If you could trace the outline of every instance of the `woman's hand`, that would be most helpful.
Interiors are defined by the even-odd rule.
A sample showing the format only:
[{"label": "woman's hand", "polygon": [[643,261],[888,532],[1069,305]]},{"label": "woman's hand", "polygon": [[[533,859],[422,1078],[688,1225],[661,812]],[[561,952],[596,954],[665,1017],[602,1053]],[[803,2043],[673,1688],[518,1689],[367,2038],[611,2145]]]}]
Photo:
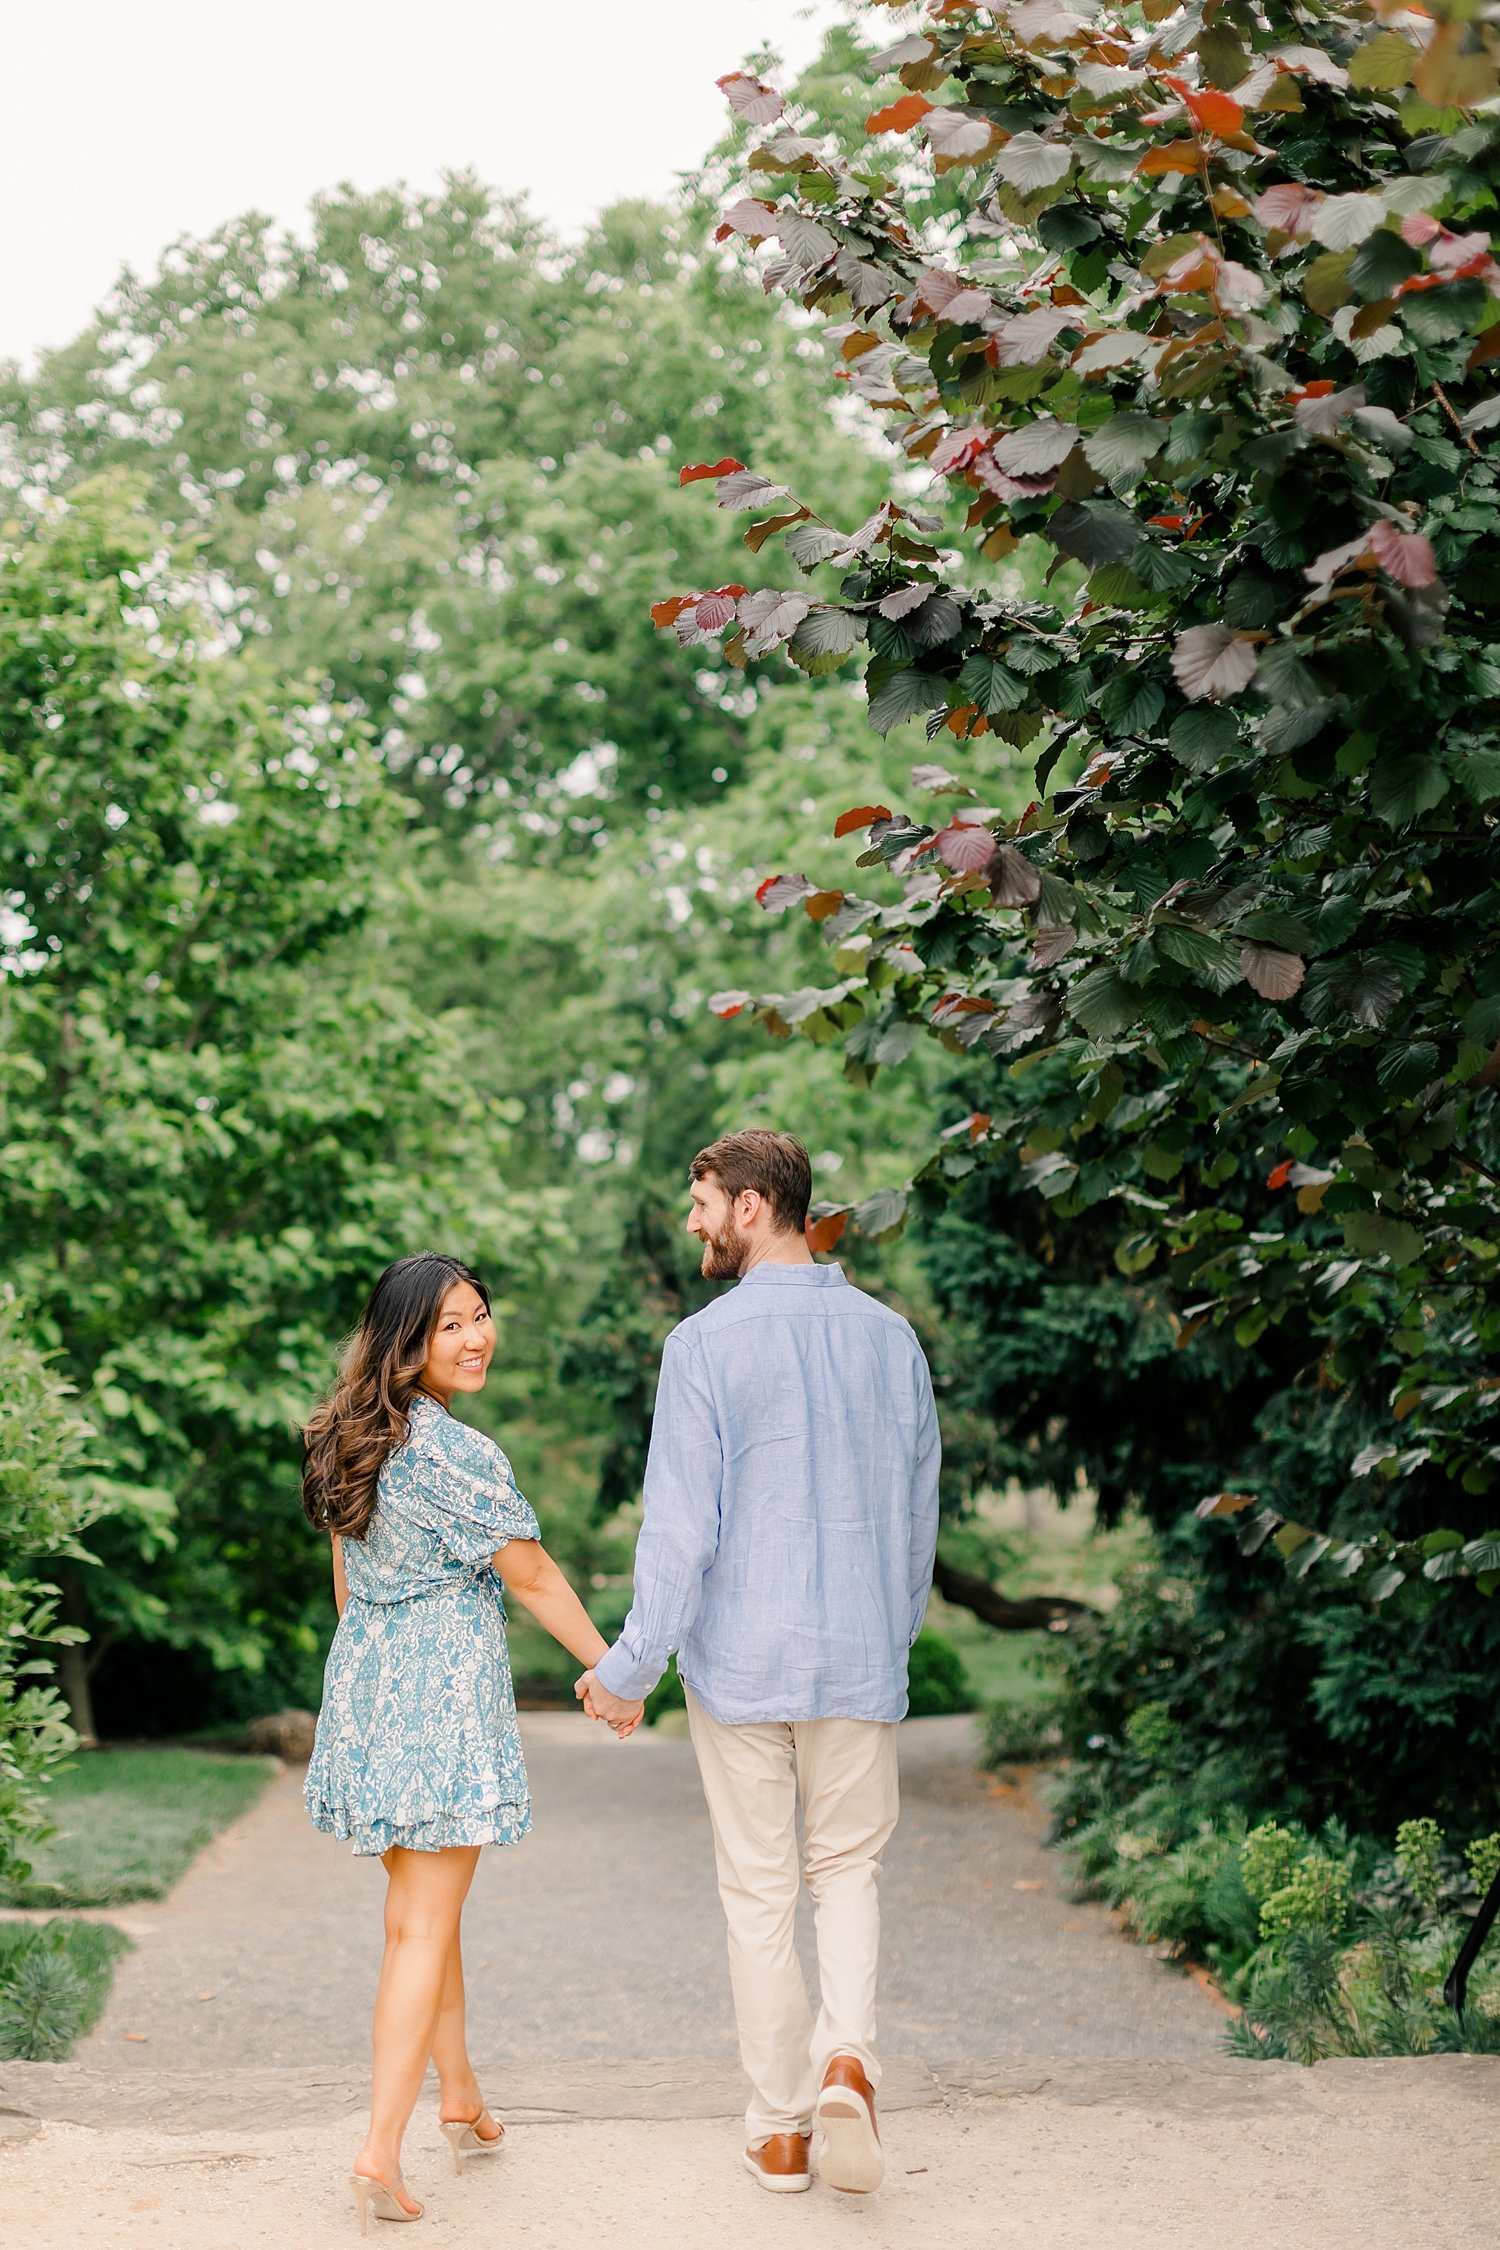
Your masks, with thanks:
[{"label": "woman's hand", "polygon": [[630,1702],[614,1695],[598,1682],[593,1669],[588,1669],[575,1684],[575,1697],[581,1701],[586,1714],[593,1720],[604,1720],[621,1739],[627,1739],[643,1722],[644,1702]]}]

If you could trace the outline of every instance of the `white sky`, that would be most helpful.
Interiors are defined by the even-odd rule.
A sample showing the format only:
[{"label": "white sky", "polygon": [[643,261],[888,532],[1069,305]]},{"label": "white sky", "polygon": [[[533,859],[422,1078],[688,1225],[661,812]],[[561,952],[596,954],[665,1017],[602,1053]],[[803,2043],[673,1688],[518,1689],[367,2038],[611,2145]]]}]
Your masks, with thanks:
[{"label": "white sky", "polygon": [[231,215],[254,207],[295,225],[315,191],[348,180],[366,190],[398,180],[430,188],[444,169],[470,167],[502,189],[528,191],[539,211],[567,230],[619,196],[662,194],[708,150],[728,114],[714,81],[763,43],[800,65],[815,51],[821,26],[847,12],[834,0],[414,0],[253,0],[248,8],[159,0],[138,11],[112,0],[52,0],[51,6],[10,10],[5,34],[7,97],[0,166],[5,255],[0,264],[0,356],[30,360],[39,349],[69,341],[126,264],[147,272],[176,236],[205,234]]}]

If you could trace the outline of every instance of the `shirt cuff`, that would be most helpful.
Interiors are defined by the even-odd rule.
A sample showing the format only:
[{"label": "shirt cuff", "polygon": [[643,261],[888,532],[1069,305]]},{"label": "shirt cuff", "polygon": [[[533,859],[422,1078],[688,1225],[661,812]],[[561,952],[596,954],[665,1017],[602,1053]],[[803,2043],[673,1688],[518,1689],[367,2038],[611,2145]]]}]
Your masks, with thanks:
[{"label": "shirt cuff", "polygon": [[595,1677],[608,1692],[628,1702],[643,1701],[663,1676],[666,1666],[633,1660],[622,1641],[617,1641],[593,1668]]}]

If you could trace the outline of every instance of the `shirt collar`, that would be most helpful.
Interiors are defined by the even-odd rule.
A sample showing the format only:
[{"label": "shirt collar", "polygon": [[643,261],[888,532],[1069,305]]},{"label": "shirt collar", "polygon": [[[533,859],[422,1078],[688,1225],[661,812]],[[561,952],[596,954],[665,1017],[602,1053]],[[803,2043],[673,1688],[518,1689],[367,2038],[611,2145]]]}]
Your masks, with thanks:
[{"label": "shirt collar", "polygon": [[793,1265],[762,1262],[740,1279],[738,1286],[742,1288],[755,1285],[782,1287],[838,1287],[847,1285],[847,1277],[839,1265]]}]

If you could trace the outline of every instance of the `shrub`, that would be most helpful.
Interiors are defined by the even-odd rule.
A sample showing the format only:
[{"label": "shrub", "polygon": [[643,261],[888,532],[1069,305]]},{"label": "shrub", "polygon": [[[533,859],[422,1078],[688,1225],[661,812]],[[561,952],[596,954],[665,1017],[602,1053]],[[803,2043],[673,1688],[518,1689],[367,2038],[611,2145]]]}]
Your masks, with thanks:
[{"label": "shrub", "polygon": [[22,1923],[0,1925],[0,2059],[38,2061],[65,2060],[75,2040],[91,2029],[102,2009],[117,1958],[130,1947],[125,1935],[108,1925],[55,1920],[41,1926]]},{"label": "shrub", "polygon": [[924,1628],[911,1648],[909,1662],[909,1717],[949,1715],[973,1710],[975,1701],[962,1656],[950,1641],[930,1629]]},{"label": "shrub", "polygon": [[670,1659],[667,1671],[645,1699],[645,1724],[655,1725],[666,1711],[686,1710],[685,1691],[677,1669],[677,1662],[675,1656]]},{"label": "shrub", "polygon": [[25,1843],[46,1827],[40,1788],[47,1771],[77,1745],[64,1703],[51,1683],[52,1664],[41,1650],[81,1640],[78,1629],[57,1623],[58,1589],[27,1569],[32,1557],[84,1557],[77,1537],[94,1512],[83,1472],[91,1430],[72,1405],[72,1394],[26,1337],[22,1307],[10,1289],[0,1289],[0,1880],[26,1875]]},{"label": "shrub", "polygon": [[1010,1764],[1034,1764],[1057,1757],[1062,1739],[1054,1703],[1050,1700],[994,1703],[985,1711],[985,1762],[992,1767]]}]

